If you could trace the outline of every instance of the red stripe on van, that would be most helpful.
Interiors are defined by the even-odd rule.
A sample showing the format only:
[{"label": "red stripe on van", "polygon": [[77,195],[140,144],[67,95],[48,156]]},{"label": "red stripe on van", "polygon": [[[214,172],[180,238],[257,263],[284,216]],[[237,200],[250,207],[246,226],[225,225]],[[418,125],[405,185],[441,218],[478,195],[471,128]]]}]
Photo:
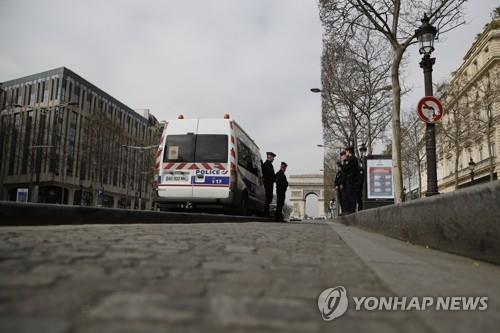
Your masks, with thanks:
[{"label": "red stripe on van", "polygon": [[194,170],[199,169],[198,167],[194,162],[188,169],[190,170]]},{"label": "red stripe on van", "polygon": [[235,144],[233,143],[235,143],[235,139],[234,136],[231,136],[231,143]]},{"label": "red stripe on van", "polygon": [[164,168],[165,169],[170,169],[176,164],[174,163],[169,163],[165,165]]},{"label": "red stripe on van", "polygon": [[234,148],[232,148],[231,151],[231,155],[232,157],[236,157],[236,154]]},{"label": "red stripe on van", "polygon": [[215,167],[220,170],[226,170],[224,166],[220,163],[215,163]]},{"label": "red stripe on van", "polygon": [[231,163],[231,171],[236,171],[236,164],[235,163]]},{"label": "red stripe on van", "polygon": [[180,163],[176,168],[177,170],[182,169],[186,166],[186,163]]},{"label": "red stripe on van", "polygon": [[212,170],[212,168],[209,163],[202,163],[203,167],[208,170]]}]

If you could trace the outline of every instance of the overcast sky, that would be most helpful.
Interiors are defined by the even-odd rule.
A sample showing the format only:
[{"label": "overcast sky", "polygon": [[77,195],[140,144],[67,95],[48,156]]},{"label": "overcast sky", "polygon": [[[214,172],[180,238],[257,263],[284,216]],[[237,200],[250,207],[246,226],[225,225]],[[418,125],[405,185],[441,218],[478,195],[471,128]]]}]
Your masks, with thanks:
[{"label": "overcast sky", "polygon": [[[278,154],[277,161],[288,161],[290,174],[307,173],[318,173],[322,166],[323,151],[315,145],[322,143],[320,95],[310,93],[309,88],[320,86],[320,64],[322,30],[318,15],[317,0],[201,0],[125,1],[121,0],[95,1],[54,1],[0,0],[0,29],[2,36],[0,59],[0,82],[62,66],[66,66],[132,108],[148,108],[160,120],[175,118],[182,112],[186,117],[201,118],[222,117],[227,111],[253,137],[263,152],[271,150]],[[467,26],[461,27],[450,33],[436,45],[435,79],[442,80],[459,66],[474,37],[490,19],[490,13],[498,2],[493,0],[476,0],[467,5]],[[405,108],[412,108],[423,93],[423,77],[418,66],[419,57],[415,47],[408,61],[406,78],[415,90],[402,100]]]}]

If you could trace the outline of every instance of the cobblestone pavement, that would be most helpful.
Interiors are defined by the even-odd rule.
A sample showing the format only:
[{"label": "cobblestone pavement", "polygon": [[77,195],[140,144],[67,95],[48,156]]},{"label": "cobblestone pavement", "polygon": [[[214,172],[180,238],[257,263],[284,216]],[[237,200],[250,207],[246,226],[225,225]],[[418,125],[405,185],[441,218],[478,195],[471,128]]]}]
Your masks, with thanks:
[{"label": "cobblestone pavement", "polygon": [[245,332],[431,332],[420,319],[410,312],[375,312],[347,311],[346,315],[331,322],[323,322],[317,307],[317,298],[323,289],[340,285],[345,286],[350,296],[391,295],[390,291],[326,223],[226,223],[222,224],[118,225],[57,226],[51,227],[0,227],[0,332],[195,332],[202,331]]}]

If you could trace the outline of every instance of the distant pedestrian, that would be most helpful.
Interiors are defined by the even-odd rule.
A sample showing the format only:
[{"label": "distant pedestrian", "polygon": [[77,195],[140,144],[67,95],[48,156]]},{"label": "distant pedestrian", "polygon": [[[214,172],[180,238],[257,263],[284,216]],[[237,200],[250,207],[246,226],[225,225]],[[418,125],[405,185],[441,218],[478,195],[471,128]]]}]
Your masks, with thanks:
[{"label": "distant pedestrian", "polygon": [[273,188],[275,180],[275,174],[274,169],[272,163],[277,155],[272,152],[267,152],[267,157],[266,161],[262,164],[263,179],[265,191],[265,197],[264,216],[270,216],[270,205],[272,201],[273,197]]},{"label": "distant pedestrian", "polygon": [[276,213],[275,217],[276,221],[283,221],[284,217],[282,212],[285,200],[285,197],[288,186],[287,176],[286,178],[285,172],[287,168],[287,164],[285,162],[281,162],[280,170],[276,174],[276,184],[277,204]]},{"label": "distant pedestrian", "polygon": [[344,204],[342,215],[350,214],[355,212],[358,193],[359,164],[357,159],[354,155],[354,148],[349,146],[346,150],[346,159],[342,169],[344,177],[344,183],[342,193]]}]

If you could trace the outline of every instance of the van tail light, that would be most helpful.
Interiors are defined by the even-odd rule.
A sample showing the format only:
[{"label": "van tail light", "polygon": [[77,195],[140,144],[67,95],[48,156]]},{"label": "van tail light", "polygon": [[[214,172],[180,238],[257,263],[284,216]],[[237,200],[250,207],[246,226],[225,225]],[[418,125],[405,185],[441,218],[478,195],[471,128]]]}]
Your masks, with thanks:
[{"label": "van tail light", "polygon": [[160,180],[160,176],[157,176],[155,180],[153,182],[153,190],[157,190],[159,186]]}]

